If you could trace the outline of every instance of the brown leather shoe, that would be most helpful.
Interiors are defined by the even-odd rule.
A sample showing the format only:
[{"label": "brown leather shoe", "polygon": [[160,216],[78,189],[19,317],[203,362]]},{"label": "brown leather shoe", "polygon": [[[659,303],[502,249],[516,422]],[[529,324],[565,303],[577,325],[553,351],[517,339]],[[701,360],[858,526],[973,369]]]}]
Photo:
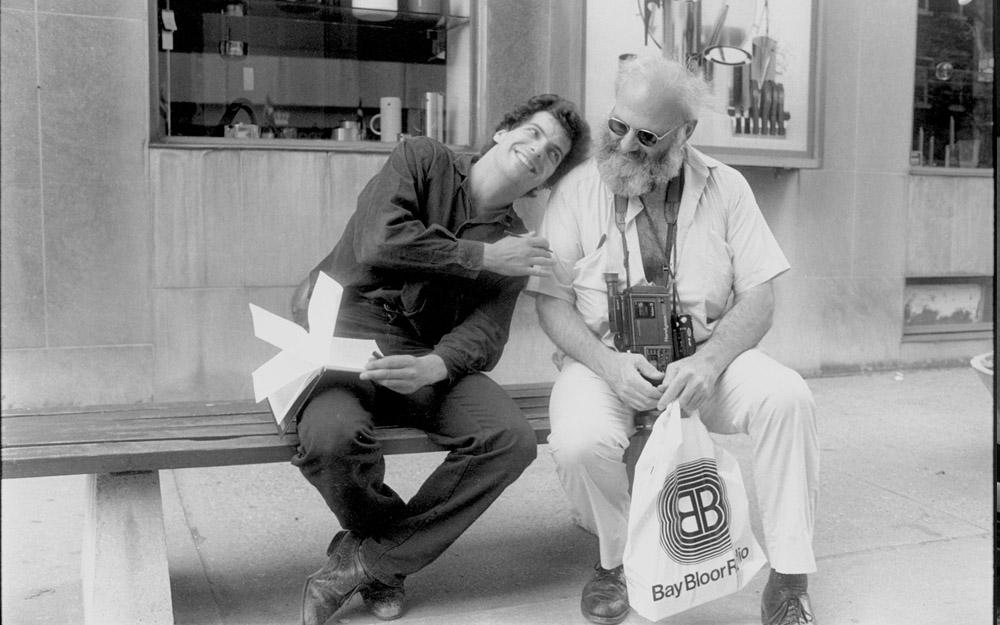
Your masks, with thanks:
[{"label": "brown leather shoe", "polygon": [[302,625],[322,625],[336,612],[349,601],[362,584],[372,579],[366,574],[358,554],[361,541],[357,535],[351,532],[339,532],[332,541],[328,550],[329,559],[323,567],[307,578],[303,590],[301,617]]},{"label": "brown leather shoe", "polygon": [[402,616],[404,610],[405,592],[403,586],[389,586],[375,579],[361,586],[360,593],[366,606],[371,613],[381,620],[393,620]]},{"label": "brown leather shoe", "polygon": [[627,589],[622,565],[610,570],[604,569],[598,563],[595,567],[595,573],[591,580],[584,586],[581,601],[581,610],[584,616],[589,620],[600,625],[616,625],[624,620],[629,612]]},{"label": "brown leather shoe", "polygon": [[816,623],[804,580],[799,586],[791,586],[783,584],[779,581],[779,575],[773,571],[763,592],[761,604],[761,619],[762,625],[815,625]]}]

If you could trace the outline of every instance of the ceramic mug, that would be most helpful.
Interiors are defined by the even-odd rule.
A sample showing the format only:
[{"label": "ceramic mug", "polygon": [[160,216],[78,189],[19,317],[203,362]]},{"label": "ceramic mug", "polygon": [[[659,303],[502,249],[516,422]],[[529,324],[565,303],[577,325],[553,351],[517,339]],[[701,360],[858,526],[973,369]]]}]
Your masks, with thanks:
[{"label": "ceramic mug", "polygon": [[[369,122],[369,129],[375,134],[379,136],[381,142],[396,142],[402,132],[401,119],[401,99],[398,97],[382,97],[380,100],[380,113],[373,116]],[[377,119],[379,128],[375,128]]]}]

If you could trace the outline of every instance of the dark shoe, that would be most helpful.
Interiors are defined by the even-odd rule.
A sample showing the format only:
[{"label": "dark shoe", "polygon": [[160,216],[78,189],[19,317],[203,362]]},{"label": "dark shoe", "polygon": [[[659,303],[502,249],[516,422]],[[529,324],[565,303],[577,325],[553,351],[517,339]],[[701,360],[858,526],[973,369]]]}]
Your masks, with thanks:
[{"label": "dark shoe", "polygon": [[[779,580],[782,576],[773,571],[764,590],[761,605],[761,617],[762,625],[815,625],[815,620],[804,582],[796,586],[783,584]],[[806,576],[800,576],[804,580]]]},{"label": "dark shoe", "polygon": [[372,580],[365,571],[359,557],[360,538],[352,532],[340,532],[333,539],[328,550],[329,559],[323,567],[307,578],[303,590],[301,618],[302,625],[322,625],[338,610],[349,601],[362,584]]},{"label": "dark shoe", "polygon": [[616,625],[624,620],[629,612],[627,589],[622,565],[610,570],[604,569],[598,563],[595,567],[595,573],[591,580],[584,586],[581,601],[581,610],[584,616],[589,620],[600,625]]},{"label": "dark shoe", "polygon": [[381,620],[393,620],[398,618],[403,614],[404,608],[405,592],[403,586],[390,586],[374,579],[360,588],[360,593],[366,606],[371,613]]}]

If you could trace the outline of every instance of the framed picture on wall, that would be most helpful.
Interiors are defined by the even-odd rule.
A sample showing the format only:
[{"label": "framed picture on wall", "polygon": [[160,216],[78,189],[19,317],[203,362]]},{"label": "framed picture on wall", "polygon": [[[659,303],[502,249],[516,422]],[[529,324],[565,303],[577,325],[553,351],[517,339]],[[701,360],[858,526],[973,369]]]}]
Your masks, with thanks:
[{"label": "framed picture on wall", "polygon": [[818,168],[820,160],[817,108],[817,89],[816,0],[663,0],[663,53],[700,67],[710,88],[709,99],[701,113],[692,143],[707,153],[733,165]]}]

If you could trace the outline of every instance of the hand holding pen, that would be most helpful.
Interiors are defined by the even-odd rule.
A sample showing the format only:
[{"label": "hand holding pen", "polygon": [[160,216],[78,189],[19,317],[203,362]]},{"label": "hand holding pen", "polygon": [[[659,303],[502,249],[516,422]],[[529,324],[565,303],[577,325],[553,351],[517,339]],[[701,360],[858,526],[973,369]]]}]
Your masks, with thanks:
[{"label": "hand holding pen", "polygon": [[493,243],[484,244],[483,267],[488,270],[506,276],[545,276],[550,274],[550,267],[555,264],[548,240],[538,236],[533,231],[525,234],[506,232],[507,236]]},{"label": "hand holding pen", "polygon": [[418,356],[403,354],[384,356],[376,350],[360,375],[360,380],[367,380],[401,394],[410,394],[426,386],[433,385],[447,377],[447,369],[442,358],[434,353]]}]

